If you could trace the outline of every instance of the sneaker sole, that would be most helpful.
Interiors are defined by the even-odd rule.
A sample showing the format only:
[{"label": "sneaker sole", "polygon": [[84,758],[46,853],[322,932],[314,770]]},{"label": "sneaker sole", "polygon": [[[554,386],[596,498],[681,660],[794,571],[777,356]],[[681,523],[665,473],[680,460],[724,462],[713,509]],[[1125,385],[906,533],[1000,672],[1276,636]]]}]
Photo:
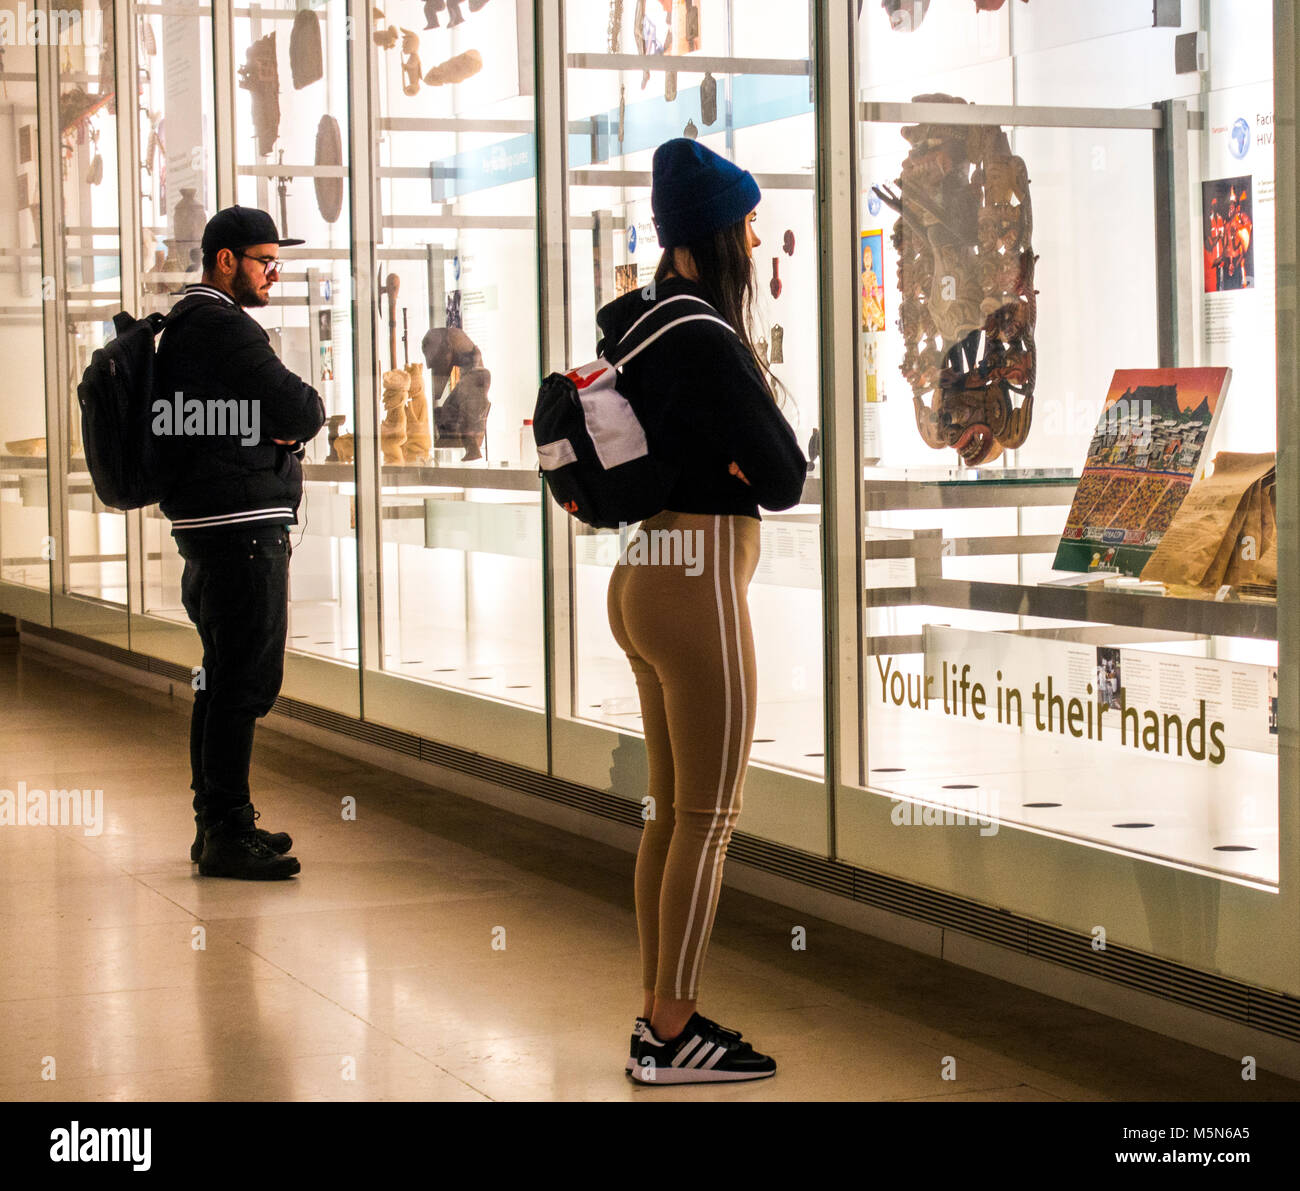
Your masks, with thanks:
[{"label": "sneaker sole", "polygon": [[[196,848],[192,846],[190,853],[190,859],[191,863],[198,863],[201,857],[202,847]],[[292,841],[290,844],[282,850],[278,849],[275,845],[268,844],[269,847],[280,855],[284,855],[292,850]]]},{"label": "sneaker sole", "polygon": [[642,1086],[676,1086],[701,1083],[750,1082],[771,1077],[777,1074],[775,1070],[751,1074],[711,1070],[705,1071],[677,1068],[656,1068],[654,1079],[643,1078],[634,1068],[627,1071],[628,1077],[634,1082]]},{"label": "sneaker sole", "polygon": [[293,859],[293,867],[277,871],[257,873],[216,871],[209,867],[205,869],[201,862],[199,865],[199,876],[260,881],[287,879],[300,874],[300,864]]}]

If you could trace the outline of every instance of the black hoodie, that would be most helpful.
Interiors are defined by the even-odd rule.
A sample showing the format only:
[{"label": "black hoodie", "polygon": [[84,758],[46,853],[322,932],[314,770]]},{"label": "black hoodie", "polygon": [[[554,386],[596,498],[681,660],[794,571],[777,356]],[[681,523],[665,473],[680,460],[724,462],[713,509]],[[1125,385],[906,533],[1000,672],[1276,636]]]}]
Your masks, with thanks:
[{"label": "black hoodie", "polygon": [[[682,462],[682,471],[664,506],[677,512],[759,517],[758,506],[777,512],[800,502],[808,465],[792,429],[767,390],[756,361],[733,332],[710,321],[694,321],[672,329],[627,364],[622,385],[630,386],[632,405],[645,426],[651,451]],[[614,344],[652,305],[638,288],[598,311],[597,322],[605,343]],[[698,285],[676,278],[656,284],[654,302],[682,293],[705,298]],[[728,472],[735,461],[748,484]]]}]

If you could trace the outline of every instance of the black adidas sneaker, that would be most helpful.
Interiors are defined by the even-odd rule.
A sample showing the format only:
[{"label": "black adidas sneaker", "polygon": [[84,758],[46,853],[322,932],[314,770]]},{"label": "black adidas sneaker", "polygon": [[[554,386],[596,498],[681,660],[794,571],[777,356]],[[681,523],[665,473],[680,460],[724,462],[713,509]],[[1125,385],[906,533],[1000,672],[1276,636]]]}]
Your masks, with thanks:
[{"label": "black adidas sneaker", "polygon": [[636,1062],[636,1048],[643,1031],[649,1029],[649,1019],[638,1015],[636,1019],[630,1043],[630,1051],[625,1070],[629,1073],[633,1070]]},{"label": "black adidas sneaker", "polygon": [[628,1075],[639,1083],[660,1085],[744,1081],[766,1078],[776,1074],[776,1063],[771,1057],[760,1054],[735,1031],[728,1030],[696,1012],[677,1038],[661,1042],[647,1022],[639,1038],[634,1039],[633,1066]]}]

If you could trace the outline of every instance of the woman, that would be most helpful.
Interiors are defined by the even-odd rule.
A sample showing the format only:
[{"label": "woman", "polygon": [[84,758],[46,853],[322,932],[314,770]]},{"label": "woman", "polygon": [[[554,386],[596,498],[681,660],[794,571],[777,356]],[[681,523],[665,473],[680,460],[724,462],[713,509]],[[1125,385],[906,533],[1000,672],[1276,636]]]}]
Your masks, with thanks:
[{"label": "woman", "polygon": [[706,300],[722,318],[681,322],[640,353],[624,373],[655,452],[682,463],[663,512],[640,524],[650,551],[629,545],[610,580],[608,607],[612,632],[632,665],[639,690],[649,766],[648,816],[637,860],[635,890],[643,969],[644,1015],[638,1017],[626,1070],[644,1083],[715,1082],[764,1078],[775,1073],[775,1062],[696,1010],[699,980],[712,926],[728,842],[741,808],[741,791],[754,731],[756,672],[746,591],[759,557],[759,506],[782,510],[799,502],[808,465],[774,398],[772,376],[755,351],[748,320],[755,287],[752,253],[760,242],[752,227],[760,192],[752,176],[695,142],[680,137],[659,147],[653,159],[652,209],[664,253],[652,286],[625,295],[599,312],[598,325],[613,344],[654,304],[688,295]]}]

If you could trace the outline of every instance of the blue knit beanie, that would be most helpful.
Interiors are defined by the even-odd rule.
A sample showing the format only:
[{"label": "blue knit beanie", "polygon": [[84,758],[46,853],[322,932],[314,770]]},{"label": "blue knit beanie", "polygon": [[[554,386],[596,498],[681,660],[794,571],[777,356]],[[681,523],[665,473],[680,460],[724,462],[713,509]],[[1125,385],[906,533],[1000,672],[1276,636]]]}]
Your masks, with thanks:
[{"label": "blue knit beanie", "polygon": [[704,239],[721,229],[740,221],[758,205],[761,193],[753,176],[696,141],[685,138],[675,138],[662,144],[654,153],[651,204],[661,246],[668,249]]}]

